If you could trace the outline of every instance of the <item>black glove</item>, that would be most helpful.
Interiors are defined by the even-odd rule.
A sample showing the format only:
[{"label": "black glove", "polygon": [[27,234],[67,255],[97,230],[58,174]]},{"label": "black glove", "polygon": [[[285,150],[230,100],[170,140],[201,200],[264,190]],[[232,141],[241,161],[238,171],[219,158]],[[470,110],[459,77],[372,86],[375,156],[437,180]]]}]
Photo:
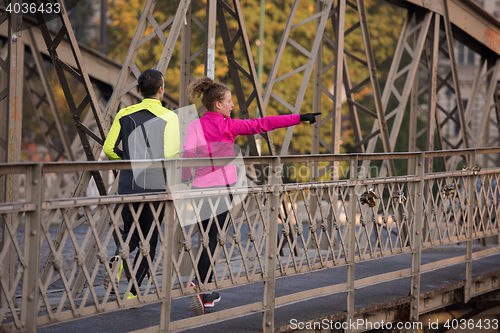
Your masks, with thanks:
[{"label": "black glove", "polygon": [[308,121],[311,123],[309,124],[314,124],[316,121],[316,116],[321,115],[321,113],[309,113],[305,114],[301,114],[300,117],[300,121]]}]

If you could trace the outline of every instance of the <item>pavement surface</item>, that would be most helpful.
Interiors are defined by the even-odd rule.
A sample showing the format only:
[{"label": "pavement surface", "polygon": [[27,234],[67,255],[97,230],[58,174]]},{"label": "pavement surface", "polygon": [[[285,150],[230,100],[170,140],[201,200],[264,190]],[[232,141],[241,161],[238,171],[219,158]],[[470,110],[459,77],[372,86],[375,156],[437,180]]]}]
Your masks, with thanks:
[{"label": "pavement surface", "polygon": [[[144,329],[152,326],[159,325],[161,308],[160,304],[152,304],[139,308],[116,311],[40,328],[37,332],[44,333],[78,333],[99,332],[120,333]],[[275,310],[275,327],[289,325],[291,320],[304,321],[344,312],[346,311],[346,293],[341,293],[281,307]],[[347,282],[347,267],[336,267],[316,272],[279,278],[276,285],[276,297],[297,292]],[[360,308],[397,300],[408,296],[410,289],[410,278],[402,278],[395,281],[383,283],[361,289],[355,290],[355,307]],[[222,300],[212,309],[207,309],[209,313],[262,300],[263,284],[258,283],[221,291]],[[411,267],[411,255],[407,254],[388,258],[356,263],[354,276],[358,279]],[[421,274],[421,293],[433,290],[465,280],[465,263]],[[262,331],[262,313],[251,315],[192,329],[184,332],[255,332]],[[465,254],[465,246],[457,246],[452,249],[436,249],[422,253],[422,264],[428,263]],[[473,276],[479,276],[500,269],[500,255],[495,255],[473,262]],[[172,300],[171,321],[194,317],[189,308],[190,301],[189,297]],[[478,246],[474,251],[485,249]]]}]

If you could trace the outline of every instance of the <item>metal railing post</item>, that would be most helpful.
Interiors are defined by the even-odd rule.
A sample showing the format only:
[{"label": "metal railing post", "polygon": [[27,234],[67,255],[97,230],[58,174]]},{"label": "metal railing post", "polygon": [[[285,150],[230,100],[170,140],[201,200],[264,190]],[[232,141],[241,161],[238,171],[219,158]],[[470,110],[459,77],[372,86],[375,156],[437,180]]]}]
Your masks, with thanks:
[{"label": "metal railing post", "polygon": [[[354,319],[354,300],[355,266],[355,258],[356,218],[356,206],[357,208],[356,186],[350,185],[349,192],[349,212],[345,227],[348,228],[348,234],[347,275],[347,327],[350,327],[344,331],[347,332],[352,332],[351,324]],[[350,168],[350,180],[356,183],[357,177],[358,156],[356,155],[351,157]]]},{"label": "metal railing post", "polygon": [[[173,200],[165,201],[164,226],[164,243],[162,247],[164,252],[162,270],[162,280],[161,285],[162,299],[159,332],[169,332],[170,328],[171,310],[172,275],[173,273],[173,253],[174,245],[175,217],[175,208]],[[174,162],[165,162],[164,167],[171,176],[177,169],[177,164],[175,160]],[[168,181],[169,177],[167,177],[167,185]],[[170,192],[170,191],[167,187],[167,191]]]},{"label": "metal railing post", "polygon": [[171,300],[172,278],[173,269],[172,268],[173,263],[172,262],[173,254],[175,222],[174,217],[174,202],[169,200],[165,202],[165,211],[164,230],[165,238],[163,263],[162,272],[162,283],[161,287],[163,298],[161,307],[160,326],[160,332],[169,332],[170,317],[171,311]]},{"label": "metal railing post", "polygon": [[34,204],[34,211],[26,212],[25,227],[25,260],[24,264],[25,268],[23,281],[21,321],[25,327],[27,332],[37,332],[37,316],[39,292],[38,287],[39,276],[40,256],[41,215],[42,193],[42,164],[37,164],[27,167],[26,196],[26,202]]},{"label": "metal railing post", "polygon": [[419,177],[419,182],[415,184],[415,189],[414,193],[415,197],[415,206],[414,219],[412,229],[412,236],[411,249],[412,247],[411,288],[410,295],[412,296],[410,312],[410,321],[417,322],[419,318],[419,307],[420,285],[421,254],[422,248],[422,242],[423,220],[424,216],[423,211],[424,200],[425,172],[425,153],[420,153],[416,158],[415,175]]},{"label": "metal railing post", "polygon": [[[475,199],[475,176],[473,171],[468,177],[467,208],[467,229],[466,262],[466,277],[464,289],[464,301],[465,303],[469,301],[471,297],[472,264],[472,256],[473,234],[474,215]],[[469,171],[475,166],[476,158],[476,151],[474,150],[470,153],[469,162]]]},{"label": "metal railing post", "polygon": [[264,294],[263,301],[264,309],[262,327],[264,332],[274,332],[274,315],[275,299],[277,246],[278,241],[278,210],[280,189],[281,169],[281,162],[279,157],[273,157],[270,166],[268,181],[271,189],[270,196],[267,207],[267,221],[266,230],[265,271]]}]

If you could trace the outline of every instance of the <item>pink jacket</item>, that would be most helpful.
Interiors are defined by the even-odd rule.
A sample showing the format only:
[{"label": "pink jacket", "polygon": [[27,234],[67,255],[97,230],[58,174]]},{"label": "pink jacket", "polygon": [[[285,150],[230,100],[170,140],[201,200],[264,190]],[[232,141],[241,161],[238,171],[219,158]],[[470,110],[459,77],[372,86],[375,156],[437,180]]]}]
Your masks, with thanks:
[{"label": "pink jacket", "polygon": [[[275,129],[300,124],[300,114],[276,116],[272,116],[256,119],[243,120],[239,119],[224,118],[220,113],[208,111],[201,118],[193,121],[189,124],[183,146],[184,147],[183,158],[233,157],[234,157],[234,142],[237,135],[251,135],[271,131]],[[236,165],[229,165],[227,166],[215,166],[197,167],[192,185],[196,187],[205,187],[226,185],[234,183],[237,181]],[[185,180],[191,177],[191,167],[185,167],[182,171],[182,179]]]}]

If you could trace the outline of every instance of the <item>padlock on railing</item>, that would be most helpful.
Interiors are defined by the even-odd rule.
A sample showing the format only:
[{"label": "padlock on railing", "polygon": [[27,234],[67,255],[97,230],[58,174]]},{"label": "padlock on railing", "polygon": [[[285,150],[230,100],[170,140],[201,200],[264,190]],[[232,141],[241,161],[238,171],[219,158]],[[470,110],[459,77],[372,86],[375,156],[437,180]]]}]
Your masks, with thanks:
[{"label": "padlock on railing", "polygon": [[473,173],[473,175],[477,175],[478,173],[481,169],[481,167],[475,166],[471,169]]},{"label": "padlock on railing", "polygon": [[[470,169],[470,170],[472,171],[473,175],[477,175],[478,173],[481,169],[481,167],[477,166],[475,166]],[[469,168],[465,165],[463,165],[462,170],[463,171],[465,171],[469,170]]]},{"label": "padlock on railing", "polygon": [[398,199],[398,203],[402,204],[405,200],[406,202],[406,198],[403,191],[397,190],[392,192],[392,198],[394,199]]},{"label": "padlock on railing", "polygon": [[369,189],[369,190],[361,194],[360,199],[361,203],[364,204],[368,204],[369,207],[375,207],[376,204],[375,199],[379,199],[379,198],[374,192],[372,188]]},{"label": "padlock on railing", "polygon": [[443,198],[447,198],[454,195],[456,191],[456,189],[460,189],[462,185],[453,183],[451,184],[445,185],[440,191]]}]

